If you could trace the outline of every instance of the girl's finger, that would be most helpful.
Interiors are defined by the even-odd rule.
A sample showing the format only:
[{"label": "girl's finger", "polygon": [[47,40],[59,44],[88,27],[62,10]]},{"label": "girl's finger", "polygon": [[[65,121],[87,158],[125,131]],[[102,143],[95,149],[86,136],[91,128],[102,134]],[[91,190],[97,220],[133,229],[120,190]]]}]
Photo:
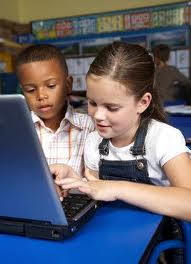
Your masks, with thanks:
[{"label": "girl's finger", "polygon": [[90,174],[86,174],[85,176],[88,181],[93,181],[98,180],[98,178]]},{"label": "girl's finger", "polygon": [[90,186],[81,186],[78,188],[80,192],[84,193],[91,197],[92,197],[92,193],[89,187]]},{"label": "girl's finger", "polygon": [[76,181],[74,182],[73,182],[61,185],[62,188],[65,189],[71,189],[76,188],[79,189],[77,188],[82,187],[86,185],[87,183],[80,181]]},{"label": "girl's finger", "polygon": [[58,179],[56,179],[55,182],[56,184],[61,185],[71,183],[77,181],[77,179],[75,178],[70,177],[72,178]]}]

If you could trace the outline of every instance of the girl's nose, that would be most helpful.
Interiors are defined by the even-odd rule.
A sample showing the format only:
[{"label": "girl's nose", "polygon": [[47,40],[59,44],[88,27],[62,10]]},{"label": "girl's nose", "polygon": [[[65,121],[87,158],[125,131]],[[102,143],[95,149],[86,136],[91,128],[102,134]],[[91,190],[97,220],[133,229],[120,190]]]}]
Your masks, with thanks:
[{"label": "girl's nose", "polygon": [[96,120],[100,120],[98,121],[103,120],[105,119],[105,114],[103,110],[98,108],[95,112],[94,115],[94,119]]}]

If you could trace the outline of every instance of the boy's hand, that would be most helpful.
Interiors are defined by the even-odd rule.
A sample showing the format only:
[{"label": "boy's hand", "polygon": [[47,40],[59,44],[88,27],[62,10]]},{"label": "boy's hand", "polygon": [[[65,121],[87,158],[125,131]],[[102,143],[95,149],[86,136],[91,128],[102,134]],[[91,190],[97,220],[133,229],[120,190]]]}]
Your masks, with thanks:
[{"label": "boy's hand", "polygon": [[50,166],[49,164],[50,171],[55,177],[56,179],[60,179],[70,177],[72,177],[80,179],[80,176],[72,169],[73,168],[69,166],[64,164],[51,164]]},{"label": "boy's hand", "polygon": [[[73,177],[79,178],[81,177],[77,175],[70,166],[62,164],[51,164],[49,167],[52,174],[55,178],[55,182],[60,179],[62,178]],[[56,184],[55,183],[55,187],[60,199],[60,201],[63,201],[63,198],[67,196],[68,192],[68,190],[62,190],[61,187]]]},{"label": "boy's hand", "polygon": [[67,195],[67,191],[65,192],[63,192],[61,188],[56,184],[55,183],[55,188],[59,196],[60,201],[62,202],[64,197],[68,196]]}]

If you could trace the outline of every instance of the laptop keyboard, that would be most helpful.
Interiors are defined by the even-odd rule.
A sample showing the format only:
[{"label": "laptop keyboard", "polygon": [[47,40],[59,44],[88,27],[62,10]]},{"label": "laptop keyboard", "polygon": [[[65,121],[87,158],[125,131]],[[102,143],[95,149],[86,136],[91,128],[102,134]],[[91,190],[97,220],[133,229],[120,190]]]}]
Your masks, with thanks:
[{"label": "laptop keyboard", "polygon": [[65,197],[62,203],[63,208],[66,215],[67,219],[71,219],[76,215],[92,201],[92,199],[85,195],[81,194],[70,194],[66,197]]}]

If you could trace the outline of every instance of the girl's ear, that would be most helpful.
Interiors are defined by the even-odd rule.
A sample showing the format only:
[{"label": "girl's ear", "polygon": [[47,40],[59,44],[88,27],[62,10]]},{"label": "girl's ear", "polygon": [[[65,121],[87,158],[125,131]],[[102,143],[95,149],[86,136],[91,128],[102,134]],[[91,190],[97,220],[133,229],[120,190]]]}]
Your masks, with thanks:
[{"label": "girl's ear", "polygon": [[152,100],[152,96],[151,93],[147,92],[148,93],[145,93],[139,101],[138,103],[138,107],[137,111],[138,109],[137,113],[141,114],[142,113],[147,109],[150,104],[151,100]]},{"label": "girl's ear", "polygon": [[67,95],[71,95],[72,91],[73,79],[73,77],[69,75],[66,79],[66,85],[67,91]]}]

